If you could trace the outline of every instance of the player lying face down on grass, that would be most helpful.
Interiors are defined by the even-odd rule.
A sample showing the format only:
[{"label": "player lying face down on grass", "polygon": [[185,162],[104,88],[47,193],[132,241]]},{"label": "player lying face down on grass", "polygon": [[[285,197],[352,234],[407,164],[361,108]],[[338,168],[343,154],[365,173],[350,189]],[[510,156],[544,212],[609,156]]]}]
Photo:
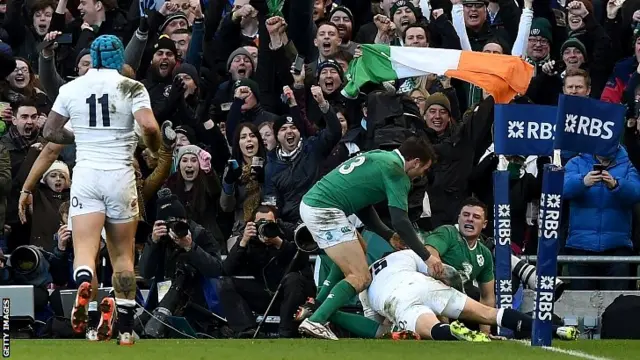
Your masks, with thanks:
[{"label": "player lying face down on grass", "polygon": [[[336,340],[336,335],[324,325],[334,313],[350,299],[368,286],[371,280],[363,247],[361,236],[346,217],[355,213],[366,227],[388,241],[402,241],[417,253],[420,258],[428,264],[434,276],[438,276],[442,270],[442,263],[427,252],[415,231],[408,217],[408,196],[412,180],[424,175],[435,159],[434,150],[426,140],[413,137],[403,142],[399,148],[392,151],[374,150],[352,158],[325,176],[310,189],[303,198],[300,207],[300,216],[320,248],[324,250],[344,275],[344,279],[336,284],[322,303],[312,315],[301,323],[299,331],[313,337]],[[395,231],[390,229],[383,224],[372,206],[383,201],[387,202]]]},{"label": "player lying face down on grass", "polygon": [[[438,316],[454,319],[467,320],[486,325],[495,325],[517,331],[531,333],[533,318],[513,309],[498,309],[484,305],[470,298],[458,289],[462,289],[462,280],[459,273],[449,266],[445,272],[446,276],[434,278],[430,276],[428,268],[419,256],[411,250],[402,250],[390,254],[372,264],[370,269],[373,279],[368,289],[359,294],[366,316],[381,324],[386,319],[404,331],[417,334],[421,338],[439,340],[489,341],[489,336],[480,332],[473,332],[456,322],[450,325],[440,322]],[[577,338],[578,332],[574,327],[554,326],[554,336],[560,339],[572,340]]]}]

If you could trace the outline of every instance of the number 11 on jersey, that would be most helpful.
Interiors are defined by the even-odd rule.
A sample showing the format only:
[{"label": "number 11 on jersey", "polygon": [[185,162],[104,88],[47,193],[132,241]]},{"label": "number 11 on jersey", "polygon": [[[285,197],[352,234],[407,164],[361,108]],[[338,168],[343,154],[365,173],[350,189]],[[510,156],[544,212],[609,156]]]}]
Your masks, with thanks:
[{"label": "number 11 on jersey", "polygon": [[93,94],[85,100],[89,107],[89,127],[97,127],[97,115],[96,110],[98,102],[101,107],[101,114],[103,125],[103,127],[109,127],[110,125],[109,103],[109,99],[108,94],[105,94],[101,97],[96,100],[96,96],[97,95]]}]

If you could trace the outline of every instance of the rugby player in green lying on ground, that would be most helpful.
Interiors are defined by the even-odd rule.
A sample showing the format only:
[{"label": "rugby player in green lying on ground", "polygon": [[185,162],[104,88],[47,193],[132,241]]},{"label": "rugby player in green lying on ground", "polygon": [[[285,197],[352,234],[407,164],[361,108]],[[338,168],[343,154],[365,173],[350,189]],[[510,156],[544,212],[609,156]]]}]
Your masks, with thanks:
[{"label": "rugby player in green lying on ground", "polygon": [[[317,338],[337,340],[337,336],[325,325],[330,317],[354,296],[366,289],[371,280],[364,251],[362,238],[348,219],[348,215],[355,214],[366,227],[388,241],[396,243],[403,242],[425,262],[433,276],[439,276],[442,271],[442,262],[435,257],[431,257],[416,233],[408,217],[408,197],[413,179],[423,176],[435,158],[434,150],[426,140],[414,137],[403,142],[398,149],[391,151],[376,150],[364,153],[349,160],[333,170],[314,185],[303,198],[300,205],[301,218],[316,242],[340,269],[345,277],[328,290],[325,299],[310,317],[303,320],[299,328],[300,332]],[[387,200],[392,224],[395,232],[382,223],[373,206]]]}]

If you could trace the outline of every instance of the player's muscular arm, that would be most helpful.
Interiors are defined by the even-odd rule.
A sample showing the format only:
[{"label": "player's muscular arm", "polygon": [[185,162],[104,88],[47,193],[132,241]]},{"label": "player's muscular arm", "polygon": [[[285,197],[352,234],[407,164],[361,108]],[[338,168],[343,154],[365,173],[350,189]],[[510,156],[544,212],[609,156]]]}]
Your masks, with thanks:
[{"label": "player's muscular arm", "polygon": [[[495,293],[495,280],[490,281],[485,283],[479,283],[480,297],[480,303],[489,307],[494,308],[496,300]],[[480,325],[480,330],[488,334],[490,333],[490,326],[486,325]]]},{"label": "player's muscular arm", "polygon": [[394,231],[388,228],[382,221],[379,217],[373,206],[369,206],[357,212],[356,215],[360,220],[367,228],[380,236],[385,240],[389,241],[394,234]]},{"label": "player's muscular arm", "polygon": [[138,110],[134,113],[134,117],[137,122],[140,126],[143,136],[143,140],[146,146],[154,153],[158,151],[162,143],[162,138],[158,124],[153,113],[151,109],[147,108],[143,108]]},{"label": "player's muscular arm", "polygon": [[50,111],[46,122],[43,129],[43,135],[45,139],[51,142],[58,144],[73,144],[75,140],[74,133],[64,128],[64,124],[70,119],[59,114],[54,111]]},{"label": "player's muscular arm", "polygon": [[406,211],[391,206],[389,209],[393,227],[406,245],[418,255],[421,259],[426,261],[431,256],[416,233],[409,219]]},{"label": "player's muscular arm", "polygon": [[429,245],[426,245],[425,247],[428,252],[433,256],[441,261],[440,254],[437,249]]}]

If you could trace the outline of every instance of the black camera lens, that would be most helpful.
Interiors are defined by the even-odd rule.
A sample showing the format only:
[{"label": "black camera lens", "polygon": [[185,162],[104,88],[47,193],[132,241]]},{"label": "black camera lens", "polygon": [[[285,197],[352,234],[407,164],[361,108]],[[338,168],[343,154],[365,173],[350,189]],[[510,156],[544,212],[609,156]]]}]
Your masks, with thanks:
[{"label": "black camera lens", "polygon": [[180,221],[176,221],[168,223],[168,226],[174,233],[178,238],[182,238],[188,235],[189,230],[189,226],[186,222]]},{"label": "black camera lens", "polygon": [[274,238],[280,235],[280,231],[279,227],[276,222],[271,222],[263,220],[262,221],[258,221],[256,224],[257,231],[259,235],[268,238]]}]

